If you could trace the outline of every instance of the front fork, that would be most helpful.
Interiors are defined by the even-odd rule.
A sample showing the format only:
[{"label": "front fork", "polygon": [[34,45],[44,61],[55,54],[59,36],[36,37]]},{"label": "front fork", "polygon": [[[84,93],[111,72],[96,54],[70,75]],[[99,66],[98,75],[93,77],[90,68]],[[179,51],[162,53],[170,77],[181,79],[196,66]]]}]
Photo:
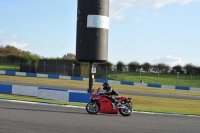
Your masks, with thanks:
[{"label": "front fork", "polygon": [[128,104],[131,106],[132,109],[131,109],[133,113],[133,106],[131,101],[130,100]]},{"label": "front fork", "polygon": [[96,107],[94,106],[97,105],[97,100],[91,100],[92,104],[92,107]]},{"label": "front fork", "polygon": [[97,103],[95,102],[97,101],[93,102],[92,107],[95,107]]},{"label": "front fork", "polygon": [[133,106],[131,101],[129,101],[128,104],[132,106]]}]

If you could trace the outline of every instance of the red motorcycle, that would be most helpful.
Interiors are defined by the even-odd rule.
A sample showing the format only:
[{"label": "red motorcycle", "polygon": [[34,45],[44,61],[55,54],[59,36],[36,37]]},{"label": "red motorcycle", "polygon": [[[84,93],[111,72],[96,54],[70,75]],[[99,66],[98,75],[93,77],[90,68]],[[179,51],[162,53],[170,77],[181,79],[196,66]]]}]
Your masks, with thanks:
[{"label": "red motorcycle", "polygon": [[132,107],[131,98],[127,97],[120,96],[116,97],[116,99],[119,103],[120,101],[120,106],[117,107],[113,109],[112,104],[111,106],[112,100],[107,97],[104,93],[100,92],[100,88],[98,88],[96,92],[90,97],[90,101],[86,106],[86,111],[90,114],[104,113],[111,114],[118,114],[118,112],[123,116],[130,116],[133,110]]}]

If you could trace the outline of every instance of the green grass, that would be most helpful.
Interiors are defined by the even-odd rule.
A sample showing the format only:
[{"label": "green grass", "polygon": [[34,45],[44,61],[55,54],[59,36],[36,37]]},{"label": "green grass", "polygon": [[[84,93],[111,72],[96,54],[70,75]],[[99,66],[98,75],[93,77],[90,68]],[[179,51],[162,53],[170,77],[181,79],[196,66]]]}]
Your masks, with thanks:
[{"label": "green grass", "polygon": [[129,96],[132,97],[132,102],[134,106],[134,110],[137,111],[154,112],[166,113],[171,114],[183,114],[192,115],[196,115],[200,116],[200,104],[199,100],[188,100],[182,99],[164,98],[159,98],[143,96]]},{"label": "green grass", "polygon": [[164,74],[160,73],[159,75],[154,73],[141,73],[141,75],[137,72],[130,72],[118,73],[114,72],[109,74],[109,78],[112,79],[122,81],[120,80],[125,81],[136,82],[140,82],[140,80],[143,80],[144,83],[160,84],[164,85],[181,86],[195,87],[200,88],[200,75],[192,75],[179,74],[177,79],[177,75],[175,74]]},{"label": "green grass", "polygon": [[4,70],[13,71],[20,71],[20,67],[19,64],[5,63],[0,63],[0,70]]}]

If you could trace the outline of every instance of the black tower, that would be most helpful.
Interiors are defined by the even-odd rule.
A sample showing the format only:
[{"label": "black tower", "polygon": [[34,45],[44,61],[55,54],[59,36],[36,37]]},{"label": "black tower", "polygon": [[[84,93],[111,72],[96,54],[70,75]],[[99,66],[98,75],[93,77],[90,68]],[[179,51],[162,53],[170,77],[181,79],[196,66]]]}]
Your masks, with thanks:
[{"label": "black tower", "polygon": [[76,51],[76,57],[77,61],[82,62],[84,62],[105,63],[107,61],[108,49],[108,38],[109,18],[109,0],[78,0],[77,22],[77,30]]},{"label": "black tower", "polygon": [[109,0],[78,0],[77,21],[77,27],[76,48],[76,60],[79,62],[89,62],[90,64],[90,70],[89,68],[90,73],[89,88],[88,92],[91,93],[92,83],[92,78],[91,69],[93,65],[93,63],[104,63],[107,61],[108,51],[108,39],[109,19]]}]

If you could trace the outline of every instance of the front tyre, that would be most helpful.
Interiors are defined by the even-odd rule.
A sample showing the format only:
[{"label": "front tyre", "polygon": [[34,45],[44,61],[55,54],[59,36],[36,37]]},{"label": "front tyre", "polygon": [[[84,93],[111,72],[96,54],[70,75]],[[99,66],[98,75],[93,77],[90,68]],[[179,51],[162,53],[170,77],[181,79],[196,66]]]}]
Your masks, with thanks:
[{"label": "front tyre", "polygon": [[91,102],[87,104],[86,107],[86,111],[90,114],[97,114],[99,112],[100,108],[99,104],[92,102]]},{"label": "front tyre", "polygon": [[128,104],[122,104],[126,107],[124,108],[119,108],[119,113],[123,116],[130,116],[132,112],[132,107]]}]

